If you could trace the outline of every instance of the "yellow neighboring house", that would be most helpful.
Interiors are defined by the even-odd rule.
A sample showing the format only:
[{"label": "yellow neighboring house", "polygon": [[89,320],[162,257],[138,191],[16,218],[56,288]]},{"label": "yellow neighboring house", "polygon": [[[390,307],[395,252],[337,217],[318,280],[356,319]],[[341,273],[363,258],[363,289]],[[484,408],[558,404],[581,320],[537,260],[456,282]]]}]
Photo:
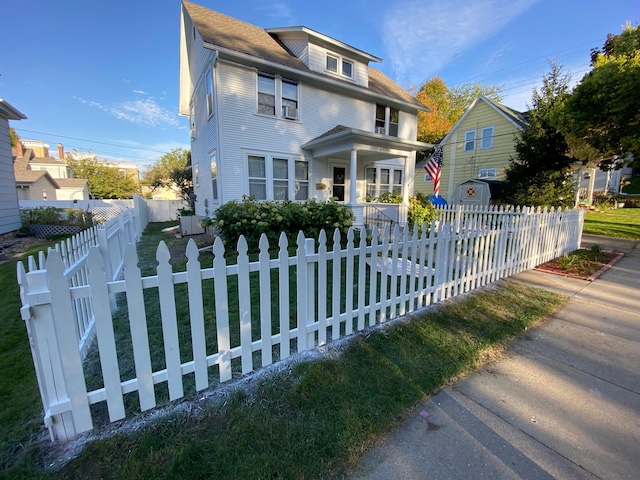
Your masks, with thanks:
[{"label": "yellow neighboring house", "polygon": [[[515,134],[527,128],[526,114],[517,111],[493,101],[483,96],[478,96],[457,123],[440,143],[443,147],[443,164],[441,174],[440,195],[449,203],[456,203],[453,198],[456,186],[471,179],[482,180],[494,185],[499,181],[504,179],[504,171],[511,158],[515,156]],[[414,193],[420,192],[429,195],[433,195],[433,183],[424,169],[426,160],[416,164],[416,175],[414,185]],[[492,202],[496,199],[492,191]]]}]

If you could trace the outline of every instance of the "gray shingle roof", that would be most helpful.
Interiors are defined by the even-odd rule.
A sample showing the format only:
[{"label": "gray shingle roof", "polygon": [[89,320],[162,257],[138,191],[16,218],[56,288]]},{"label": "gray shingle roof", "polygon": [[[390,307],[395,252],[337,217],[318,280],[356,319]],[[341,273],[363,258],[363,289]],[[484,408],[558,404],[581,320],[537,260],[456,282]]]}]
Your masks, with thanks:
[{"label": "gray shingle roof", "polygon": [[[183,0],[184,5],[196,28],[205,43],[238,52],[295,69],[337,82],[354,86],[349,82],[333,78],[318,72],[313,72],[298,58],[294,55],[276,38],[261,28],[190,2]],[[411,104],[420,109],[426,108],[422,103],[379,70],[369,67],[369,85],[366,90]]]}]

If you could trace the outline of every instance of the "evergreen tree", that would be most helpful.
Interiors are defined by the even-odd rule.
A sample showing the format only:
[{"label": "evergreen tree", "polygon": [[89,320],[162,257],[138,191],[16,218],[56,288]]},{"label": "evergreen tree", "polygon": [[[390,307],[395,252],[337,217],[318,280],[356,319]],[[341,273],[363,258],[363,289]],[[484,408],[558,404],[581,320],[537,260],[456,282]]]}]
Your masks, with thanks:
[{"label": "evergreen tree", "polygon": [[573,205],[574,198],[573,194],[574,190],[570,169],[571,165],[575,160],[570,156],[570,151],[564,136],[553,124],[554,112],[561,104],[568,91],[569,76],[562,72],[562,66],[551,61],[551,71],[543,77],[541,90],[534,89],[532,96],[532,107],[528,115],[528,128],[518,134],[515,147],[516,157],[512,158],[505,171],[506,175],[504,186],[504,199],[506,203],[525,206],[552,206],[561,207]]}]

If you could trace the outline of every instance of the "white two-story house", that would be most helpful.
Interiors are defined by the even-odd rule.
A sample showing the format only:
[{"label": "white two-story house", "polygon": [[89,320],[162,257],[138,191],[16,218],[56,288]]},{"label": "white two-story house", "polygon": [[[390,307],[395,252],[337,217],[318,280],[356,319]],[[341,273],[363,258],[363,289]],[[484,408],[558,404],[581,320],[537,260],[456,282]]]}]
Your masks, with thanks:
[{"label": "white two-story house", "polygon": [[[377,57],[305,27],[260,28],[184,0],[181,21],[179,113],[190,119],[193,172],[197,216],[210,216],[222,203],[248,195],[260,200],[327,200],[333,196],[356,214],[356,225],[364,224],[366,202],[388,191],[401,193],[405,207],[412,192],[416,151],[428,149],[431,145],[416,141],[418,111],[427,109],[410,94],[378,70],[369,67],[369,62],[381,62]],[[406,221],[406,208],[398,207],[395,214],[400,222]]]}]

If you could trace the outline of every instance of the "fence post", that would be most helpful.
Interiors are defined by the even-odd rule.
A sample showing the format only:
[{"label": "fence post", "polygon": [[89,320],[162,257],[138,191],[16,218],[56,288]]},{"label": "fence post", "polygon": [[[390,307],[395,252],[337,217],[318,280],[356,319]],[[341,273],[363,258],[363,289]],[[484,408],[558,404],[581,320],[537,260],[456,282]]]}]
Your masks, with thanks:
[{"label": "fence post", "polygon": [[29,306],[28,313],[23,310],[23,317],[26,321],[34,356],[37,360],[36,368],[39,372],[41,395],[45,411],[44,422],[49,429],[52,440],[59,440],[62,444],[75,438],[77,434],[93,429],[80,354],[78,348],[76,336],[67,333],[74,330],[72,306],[68,283],[63,274],[64,268],[59,252],[50,250],[47,260],[47,270],[34,270],[25,275],[27,285],[25,299]]}]

